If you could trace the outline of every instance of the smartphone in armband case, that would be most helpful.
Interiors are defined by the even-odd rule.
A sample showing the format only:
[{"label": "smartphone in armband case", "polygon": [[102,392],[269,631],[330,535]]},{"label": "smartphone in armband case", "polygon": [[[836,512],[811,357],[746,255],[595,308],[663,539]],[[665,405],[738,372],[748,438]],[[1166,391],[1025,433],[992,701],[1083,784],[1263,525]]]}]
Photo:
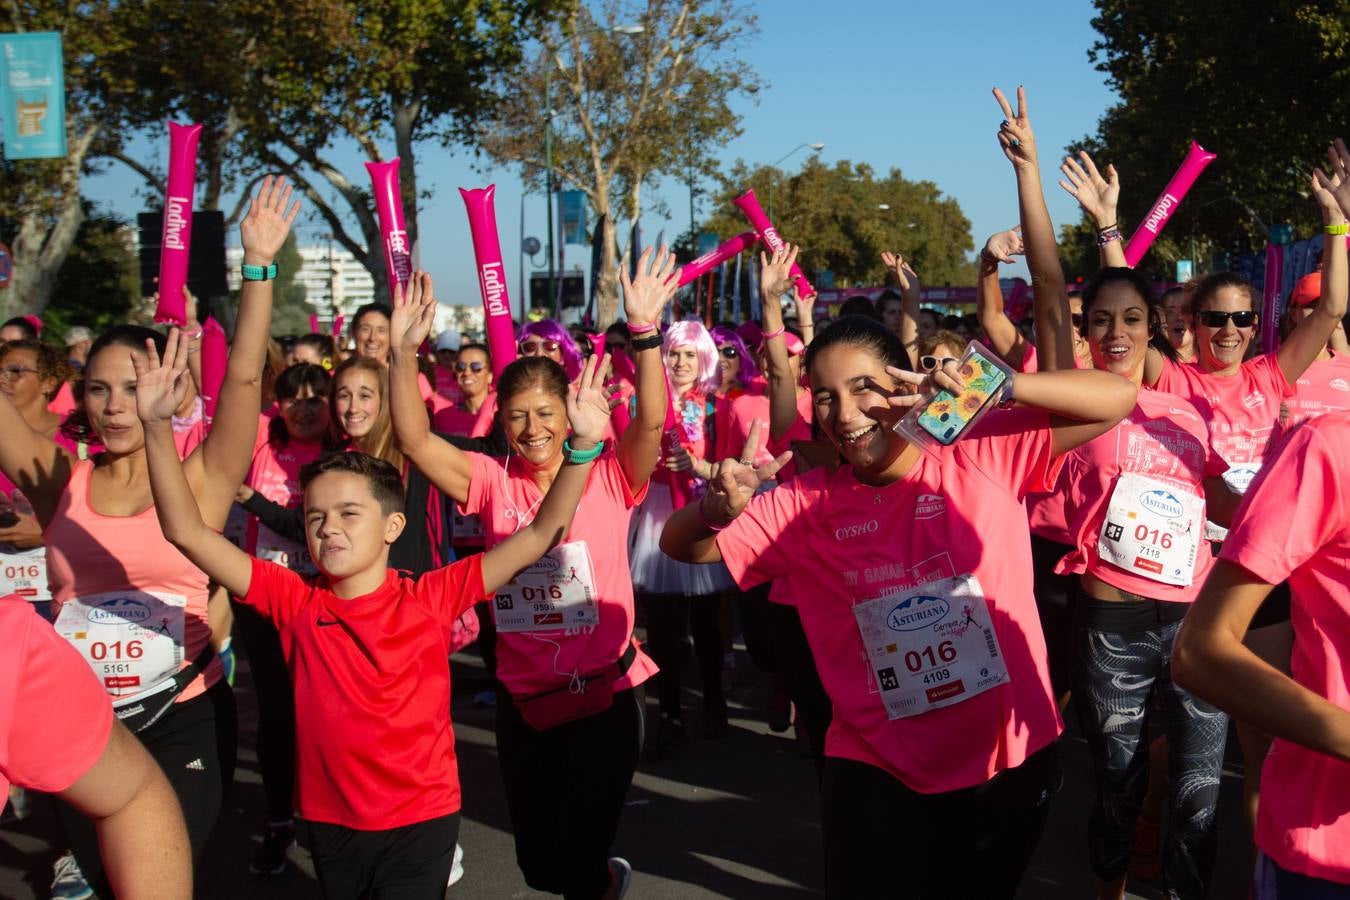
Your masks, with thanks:
[{"label": "smartphone in armband case", "polygon": [[922,449],[932,452],[955,443],[991,409],[998,406],[1013,372],[989,350],[973,340],[959,361],[959,377],[964,386],[959,395],[943,389],[910,410],[896,426],[895,430]]}]

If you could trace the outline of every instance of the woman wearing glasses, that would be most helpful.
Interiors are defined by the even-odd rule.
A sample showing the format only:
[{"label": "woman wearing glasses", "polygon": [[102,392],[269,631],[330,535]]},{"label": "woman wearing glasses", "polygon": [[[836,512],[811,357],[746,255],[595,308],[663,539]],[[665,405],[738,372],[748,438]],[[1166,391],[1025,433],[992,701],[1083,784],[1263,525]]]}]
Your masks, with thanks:
[{"label": "woman wearing glasses", "polygon": [[917,352],[918,371],[923,374],[928,374],[943,367],[945,363],[958,361],[965,351],[968,342],[952,331],[942,329],[918,342]]},{"label": "woman wearing glasses", "polygon": [[489,351],[486,345],[479,343],[466,343],[459,350],[453,369],[460,394],[459,400],[437,412],[433,420],[435,429],[442,433],[472,437],[486,437],[491,430],[496,410],[496,397],[493,388],[493,376]]},{"label": "woman wearing glasses", "polygon": [[546,357],[561,365],[567,374],[569,381],[573,381],[580,375],[585,358],[573,338],[561,324],[551,318],[535,322],[528,322],[521,328],[518,345],[519,355],[523,357]]}]

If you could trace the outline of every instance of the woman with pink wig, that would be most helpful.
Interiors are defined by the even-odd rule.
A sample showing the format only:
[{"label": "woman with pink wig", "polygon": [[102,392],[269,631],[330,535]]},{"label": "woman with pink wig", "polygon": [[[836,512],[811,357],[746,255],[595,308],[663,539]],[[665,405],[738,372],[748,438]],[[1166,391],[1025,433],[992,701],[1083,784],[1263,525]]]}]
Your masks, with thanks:
[{"label": "woman with pink wig", "polygon": [[534,322],[528,322],[520,330],[518,341],[519,356],[546,356],[565,368],[569,381],[575,381],[582,371],[584,356],[572,336],[562,324],[550,318]]},{"label": "woman with pink wig", "polygon": [[722,648],[717,605],[711,598],[733,587],[725,566],[690,565],[673,560],[659,549],[659,537],[666,521],[684,504],[698,502],[705,490],[714,454],[714,409],[722,379],[717,343],[699,321],[680,321],[666,331],[663,348],[675,421],[662,440],[662,458],[652,479],[647,497],[633,518],[630,559],[634,588],[645,611],[650,652],[662,671],[655,677],[662,718],[648,742],[648,758],[661,758],[683,740],[685,733],[681,710],[681,676],[691,623],[703,689],[703,735],[708,738],[722,737],[727,731],[727,714],[721,686]]}]

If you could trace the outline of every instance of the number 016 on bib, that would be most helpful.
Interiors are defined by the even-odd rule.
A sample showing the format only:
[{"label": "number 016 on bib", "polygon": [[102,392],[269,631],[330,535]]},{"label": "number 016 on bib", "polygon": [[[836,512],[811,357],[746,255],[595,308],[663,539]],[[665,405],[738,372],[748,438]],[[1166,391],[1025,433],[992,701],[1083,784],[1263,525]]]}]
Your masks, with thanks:
[{"label": "number 016 on bib", "polygon": [[964,575],[893,593],[852,607],[888,717],[894,720],[957,704],[1010,680],[980,584],[973,575]]}]

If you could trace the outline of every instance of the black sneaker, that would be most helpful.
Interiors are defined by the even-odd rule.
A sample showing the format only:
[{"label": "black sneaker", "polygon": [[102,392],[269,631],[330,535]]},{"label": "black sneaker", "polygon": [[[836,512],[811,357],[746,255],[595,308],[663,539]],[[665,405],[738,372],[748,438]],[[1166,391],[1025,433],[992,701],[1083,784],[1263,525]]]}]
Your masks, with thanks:
[{"label": "black sneaker", "polygon": [[655,733],[648,742],[644,757],[649,761],[656,761],[662,759],[683,743],[686,737],[685,727],[681,719],[662,716],[660,720]]},{"label": "black sneaker", "polygon": [[294,824],[289,822],[280,824],[269,824],[261,843],[250,862],[249,867],[251,874],[263,876],[274,876],[282,874],[286,870],[288,852],[296,845]]}]

